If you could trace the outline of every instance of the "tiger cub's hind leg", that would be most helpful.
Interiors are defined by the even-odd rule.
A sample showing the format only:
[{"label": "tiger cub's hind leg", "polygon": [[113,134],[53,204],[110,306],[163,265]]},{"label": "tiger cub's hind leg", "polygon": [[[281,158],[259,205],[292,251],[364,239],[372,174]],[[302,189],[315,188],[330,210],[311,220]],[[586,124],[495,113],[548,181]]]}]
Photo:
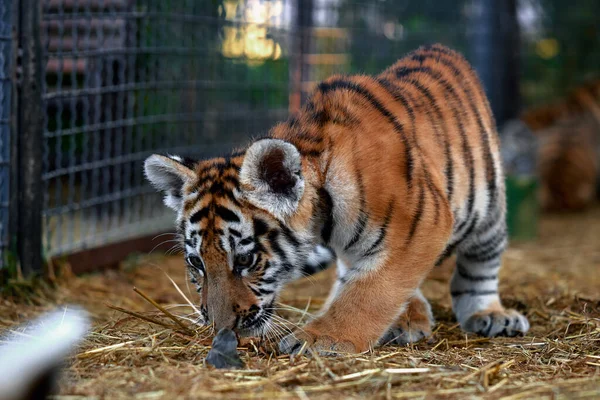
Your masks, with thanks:
[{"label": "tiger cub's hind leg", "polygon": [[410,299],[404,310],[396,322],[379,341],[380,345],[394,344],[403,346],[412,343],[416,342],[424,338],[431,336],[432,328],[434,320],[430,304],[418,288],[414,296]]},{"label": "tiger cub's hind leg", "polygon": [[502,216],[494,223],[486,224],[483,228],[473,233],[457,250],[457,264],[451,282],[452,306],[457,319],[464,331],[480,334],[487,337],[504,336],[514,336],[526,333],[529,328],[529,323],[526,317],[514,310],[507,310],[501,304],[498,291],[498,274],[501,264],[501,256],[504,251],[507,241],[506,227]]}]

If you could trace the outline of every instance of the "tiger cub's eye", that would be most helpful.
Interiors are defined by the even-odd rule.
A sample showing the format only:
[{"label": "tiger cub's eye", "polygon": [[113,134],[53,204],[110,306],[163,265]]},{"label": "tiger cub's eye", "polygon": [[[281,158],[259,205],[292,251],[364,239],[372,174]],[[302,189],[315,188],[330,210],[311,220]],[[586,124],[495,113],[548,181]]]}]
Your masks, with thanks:
[{"label": "tiger cub's eye", "polygon": [[249,254],[240,254],[235,257],[235,262],[236,266],[242,267],[246,267],[250,265],[251,264],[253,260],[253,256]]},{"label": "tiger cub's eye", "polygon": [[193,267],[194,268],[203,273],[204,271],[204,265],[202,261],[199,256],[193,255],[189,255],[186,260],[189,266]]}]

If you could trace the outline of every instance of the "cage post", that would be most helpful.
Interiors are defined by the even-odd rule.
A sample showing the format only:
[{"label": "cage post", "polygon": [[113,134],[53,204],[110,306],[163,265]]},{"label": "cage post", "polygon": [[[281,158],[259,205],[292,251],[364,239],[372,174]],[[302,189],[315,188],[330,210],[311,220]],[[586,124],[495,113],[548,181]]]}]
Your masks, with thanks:
[{"label": "cage post", "polygon": [[40,31],[41,2],[37,0],[23,0],[19,3],[20,11],[19,47],[22,53],[21,61],[22,71],[21,83],[17,93],[18,97],[19,161],[18,175],[19,189],[19,211],[18,227],[16,232],[17,240],[17,252],[22,272],[26,276],[41,272],[42,266],[42,212],[44,195],[42,182],[43,120],[44,111],[42,101],[42,79]]},{"label": "cage post", "polygon": [[293,24],[292,31],[292,44],[293,54],[291,54],[291,61],[290,65],[291,69],[290,77],[291,85],[289,105],[289,109],[290,113],[298,111],[306,98],[304,83],[310,81],[310,73],[309,66],[306,61],[306,57],[310,53],[311,31],[313,23],[314,0],[296,0],[296,13]]},{"label": "cage post", "polygon": [[15,28],[16,17],[15,8],[11,2],[8,3],[0,7],[0,270],[7,267],[9,263],[8,253],[12,250],[10,233],[12,220],[16,215],[11,208],[15,204],[11,198],[15,192],[12,186],[14,182],[10,175],[12,167],[11,163],[12,135],[14,120],[13,112],[14,108],[13,85],[14,80],[16,47]]},{"label": "cage post", "polygon": [[481,79],[491,104],[497,124],[500,128],[508,120],[516,117],[520,108],[519,75],[519,27],[517,19],[517,7],[516,0],[497,1],[493,0],[478,0],[475,15],[474,13],[472,42],[473,54],[473,64]]}]

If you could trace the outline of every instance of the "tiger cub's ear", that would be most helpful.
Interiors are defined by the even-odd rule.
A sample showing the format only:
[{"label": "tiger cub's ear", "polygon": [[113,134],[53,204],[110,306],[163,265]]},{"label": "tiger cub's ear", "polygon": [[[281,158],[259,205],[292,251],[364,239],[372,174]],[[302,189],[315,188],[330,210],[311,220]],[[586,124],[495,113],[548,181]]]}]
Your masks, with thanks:
[{"label": "tiger cub's ear", "polygon": [[241,168],[240,175],[244,197],[254,205],[269,212],[279,219],[283,219],[295,212],[304,192],[305,183],[301,171],[301,157],[296,147],[290,143],[276,139],[263,139],[253,143],[247,151]]},{"label": "tiger cub's ear", "polygon": [[166,206],[176,211],[181,209],[183,201],[181,192],[184,184],[195,179],[196,175],[193,169],[193,164],[177,156],[171,156],[167,157],[155,154],[146,159],[144,167],[146,177],[152,184],[157,189],[165,193],[164,202]]}]

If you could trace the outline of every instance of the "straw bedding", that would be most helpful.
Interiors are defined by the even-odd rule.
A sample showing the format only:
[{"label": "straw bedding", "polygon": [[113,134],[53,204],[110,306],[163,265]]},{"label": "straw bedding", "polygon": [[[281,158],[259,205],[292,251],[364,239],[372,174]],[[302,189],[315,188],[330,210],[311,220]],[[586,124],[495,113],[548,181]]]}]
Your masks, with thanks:
[{"label": "straw bedding", "polygon": [[[73,356],[61,381],[59,398],[137,398],[141,399],[202,398],[428,398],[496,398],[513,399],[536,398],[599,398],[600,392],[600,207],[584,214],[547,216],[542,220],[539,240],[527,243],[513,243],[505,258],[501,287],[505,303],[526,313],[533,327],[526,337],[487,339],[462,333],[452,316],[447,282],[451,272],[450,264],[437,269],[425,284],[424,293],[432,302],[437,323],[433,338],[407,347],[382,347],[361,355],[340,356],[336,358],[279,356],[273,353],[271,343],[248,339],[241,342],[239,351],[246,368],[237,370],[217,370],[204,364],[211,341],[210,331],[192,325],[193,310],[181,294],[194,301],[193,291],[187,287],[180,257],[153,256],[133,257],[124,262],[119,269],[82,277],[69,276],[67,266],[61,267],[54,283],[14,284],[11,291],[20,295],[0,297],[0,331],[4,331],[58,305],[77,303],[85,306],[94,316],[93,331]],[[294,284],[283,296],[280,315],[293,323],[307,320],[323,302],[334,271],[326,272]]]}]

